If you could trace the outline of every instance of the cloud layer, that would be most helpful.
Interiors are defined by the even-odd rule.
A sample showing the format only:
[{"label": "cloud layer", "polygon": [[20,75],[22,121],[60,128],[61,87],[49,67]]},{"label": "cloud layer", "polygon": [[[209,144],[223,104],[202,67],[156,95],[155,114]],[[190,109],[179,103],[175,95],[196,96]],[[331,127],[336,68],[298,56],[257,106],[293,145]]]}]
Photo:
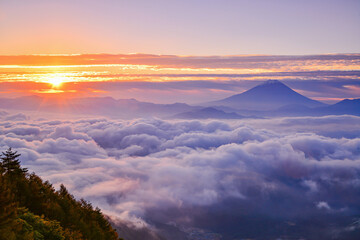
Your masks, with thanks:
[{"label": "cloud layer", "polygon": [[[360,54],[339,54],[296,56],[256,55],[221,56],[187,56],[136,54],[126,55],[93,54],[91,55],[57,55],[0,56],[0,91],[4,97],[13,97],[35,95],[53,97],[60,96],[68,98],[103,96],[111,96],[117,99],[122,98],[135,98],[141,101],[164,103],[184,102],[194,104],[217,100],[240,93],[253,87],[266,80],[280,80],[295,90],[308,97],[333,103],[346,98],[359,98]],[[55,87],[50,83],[55,80],[64,82],[59,86]]]},{"label": "cloud layer", "polygon": [[[337,116],[228,121],[168,121],[157,119],[137,119],[130,121],[102,119],[55,120],[34,119],[24,115],[2,112],[0,126],[0,146],[3,151],[8,145],[22,153],[21,159],[23,164],[57,186],[63,182],[76,197],[84,197],[100,207],[125,229],[124,222],[128,228],[151,229],[144,233],[160,240],[159,234],[168,238],[171,233],[174,240],[196,235],[215,237],[219,234],[225,239],[252,237],[262,238],[266,236],[275,237],[293,236],[311,238],[350,238],[359,232],[358,226],[352,222],[360,215],[360,118],[353,116]],[[256,231],[261,225],[262,233]]]},{"label": "cloud layer", "polygon": [[285,66],[289,63],[302,63],[309,62],[327,65],[329,63],[335,63],[349,65],[359,65],[360,54],[336,54],[314,55],[303,55],[299,56],[283,55],[239,55],[217,56],[188,56],[166,55],[140,54],[87,54],[73,55],[30,55],[0,56],[0,65],[30,65],[34,66],[53,65],[80,65],[103,64],[124,64],[147,65],[151,65],[167,67],[180,67],[201,68],[205,67],[212,68],[272,68],[281,66]]}]

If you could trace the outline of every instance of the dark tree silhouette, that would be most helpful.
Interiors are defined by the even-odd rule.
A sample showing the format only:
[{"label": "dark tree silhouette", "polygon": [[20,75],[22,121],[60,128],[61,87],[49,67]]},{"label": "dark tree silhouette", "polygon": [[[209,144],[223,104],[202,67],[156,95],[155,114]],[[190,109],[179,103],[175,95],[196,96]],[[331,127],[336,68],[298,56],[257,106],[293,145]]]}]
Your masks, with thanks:
[{"label": "dark tree silhouette", "polygon": [[20,164],[20,160],[17,158],[22,154],[18,154],[17,151],[12,151],[11,147],[4,152],[3,151],[0,158],[1,160],[1,166],[4,172],[9,174],[14,173],[26,173],[27,171],[27,169],[25,168],[21,168]]},{"label": "dark tree silhouette", "polygon": [[14,203],[13,195],[9,186],[6,179],[0,174],[0,225],[0,232],[2,227],[3,226],[15,220],[16,216],[17,205],[15,201]]}]

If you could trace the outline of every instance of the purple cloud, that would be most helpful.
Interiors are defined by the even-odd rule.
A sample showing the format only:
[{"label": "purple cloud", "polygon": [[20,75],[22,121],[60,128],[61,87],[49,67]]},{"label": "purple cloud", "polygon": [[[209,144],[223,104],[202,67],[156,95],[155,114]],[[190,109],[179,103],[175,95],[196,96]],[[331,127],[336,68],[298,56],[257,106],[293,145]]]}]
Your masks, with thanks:
[{"label": "purple cloud", "polygon": [[[266,234],[273,236],[270,225],[286,231],[303,231],[303,236],[311,238],[315,236],[336,237],[334,232],[319,233],[311,228],[311,224],[324,224],[324,228],[331,226],[341,237],[352,218],[360,213],[360,192],[358,187],[360,179],[360,137],[346,138],[348,131],[359,129],[360,118],[353,116],[328,116],[323,117],[313,117],[241,120],[231,121],[172,121],[157,119],[140,119],[128,121],[103,119],[84,119],[80,120],[11,122],[3,120],[0,124],[0,148],[15,147],[22,155],[22,164],[58,186],[62,182],[79,198],[84,197],[100,207],[119,225],[119,229],[136,232],[155,239],[175,233],[186,236],[193,234],[221,234],[226,240],[233,234],[231,229],[241,229],[244,237],[256,236],[250,229],[243,229],[244,224],[254,227],[261,223]],[[327,136],[326,129],[339,128],[338,137]],[[306,221],[315,220],[309,225]]]}]

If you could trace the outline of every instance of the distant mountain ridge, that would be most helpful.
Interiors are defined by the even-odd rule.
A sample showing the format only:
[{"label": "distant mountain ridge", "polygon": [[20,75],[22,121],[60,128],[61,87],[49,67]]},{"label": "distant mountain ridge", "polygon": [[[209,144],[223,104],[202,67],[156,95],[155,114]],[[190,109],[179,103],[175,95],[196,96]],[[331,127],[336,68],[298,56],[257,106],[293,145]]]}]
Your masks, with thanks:
[{"label": "distant mountain ridge", "polygon": [[356,115],[360,116],[360,98],[356,99],[345,99],[335,104],[328,106],[320,108],[313,109],[315,114],[316,113],[320,113],[322,115],[331,115],[329,114],[336,115],[345,114]]},{"label": "distant mountain ridge", "polygon": [[104,116],[128,119],[140,117],[153,117],[168,118],[191,119],[240,119],[246,117],[248,118],[286,116],[312,116],[335,115],[347,114],[360,116],[360,99],[345,99],[333,105],[329,105],[306,97],[298,93],[279,81],[275,80],[269,80],[246,91],[221,100],[207,103],[201,106],[194,106],[183,103],[163,104],[159,104],[148,102],[142,102],[135,99],[115,99],[111,97],[96,97],[64,99],[59,100],[43,98],[38,96],[27,96],[16,98],[0,98],[0,108],[8,110],[18,110],[41,111],[53,113],[60,113]]},{"label": "distant mountain ridge", "polygon": [[187,112],[182,113],[174,115],[172,118],[185,119],[240,119],[245,117],[233,112],[229,113],[223,111],[212,107],[206,107],[208,108],[203,108],[199,110]]},{"label": "distant mountain ridge", "polygon": [[132,118],[149,116],[150,117],[167,117],[178,113],[197,110],[203,108],[198,106],[193,106],[183,103],[163,104],[159,104],[147,102],[142,102],[135,99],[115,99],[111,97],[97,97],[81,98],[63,99],[59,101],[55,99],[47,99],[37,96],[24,96],[26,97],[12,98],[0,98],[0,108],[7,109],[35,111],[56,112],[75,114],[80,114],[99,115],[124,118]]},{"label": "distant mountain ridge", "polygon": [[224,106],[231,107],[237,109],[257,110],[262,111],[276,109],[282,107],[286,105],[302,105],[306,107],[321,107],[326,106],[326,104],[306,97],[296,92],[284,84],[277,80],[269,80],[246,91],[242,93],[231,96],[227,98],[221,100],[208,103],[207,105],[216,106]]}]

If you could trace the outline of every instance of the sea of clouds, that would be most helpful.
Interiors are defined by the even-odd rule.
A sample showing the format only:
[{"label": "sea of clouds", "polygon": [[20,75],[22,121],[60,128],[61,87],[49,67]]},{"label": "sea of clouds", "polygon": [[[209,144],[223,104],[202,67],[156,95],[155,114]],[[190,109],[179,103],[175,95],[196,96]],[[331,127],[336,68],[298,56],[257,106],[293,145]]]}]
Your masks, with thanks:
[{"label": "sea of clouds", "polygon": [[[352,239],[360,231],[360,116],[339,116],[230,120],[183,121],[154,119],[136,119],[128,121],[102,118],[64,119],[41,119],[20,113],[11,113],[3,111],[0,115],[0,151],[12,147],[21,154],[22,165],[58,187],[62,183],[78,198],[84,198],[100,208],[117,224],[119,231],[133,239],[186,239],[196,235],[198,239],[232,239],[249,237],[258,238],[290,236],[309,238]],[[136,236],[129,229],[138,230],[140,235]]]}]

